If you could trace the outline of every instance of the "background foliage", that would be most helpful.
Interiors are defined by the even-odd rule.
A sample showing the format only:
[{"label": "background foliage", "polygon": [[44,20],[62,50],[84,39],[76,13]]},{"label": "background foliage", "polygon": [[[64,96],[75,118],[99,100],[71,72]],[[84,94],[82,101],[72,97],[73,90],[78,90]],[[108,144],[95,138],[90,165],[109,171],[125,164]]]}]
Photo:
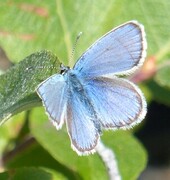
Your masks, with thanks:
[{"label": "background foliage", "polygon": [[[130,0],[110,0],[106,1],[102,0],[69,0],[32,0],[28,1],[20,0],[5,0],[0,3],[0,45],[5,52],[12,63],[16,65],[11,68],[0,77],[0,100],[1,104],[0,111],[1,124],[14,114],[18,114],[0,127],[0,143],[1,169],[6,171],[0,174],[0,179],[6,179],[9,177],[13,179],[29,179],[32,177],[39,179],[107,179],[107,172],[103,163],[97,154],[86,157],[78,157],[76,153],[70,148],[70,142],[65,128],[57,132],[51,125],[45,116],[43,108],[30,109],[33,107],[40,105],[40,100],[35,92],[36,86],[44,79],[55,73],[59,73],[59,60],[66,65],[73,66],[77,58],[99,37],[114,27],[127,21],[135,19],[144,25],[146,30],[148,46],[148,55],[147,60],[143,68],[138,74],[131,78],[135,82],[139,82],[149,103],[154,100],[166,105],[170,106],[170,63],[169,59],[170,53],[170,25],[169,21],[170,15],[170,2],[167,0],[146,0],[140,1]],[[119,168],[123,179],[132,180],[137,178],[146,166],[147,160],[146,152],[142,145],[133,135],[133,131],[118,131],[116,132],[105,132],[102,138],[105,144],[115,152]],[[73,60],[70,58],[74,42],[77,35],[81,31],[84,33],[78,43]],[[0,66],[5,62],[0,58]],[[50,52],[43,49],[45,49],[52,51]],[[6,71],[1,67],[2,71]],[[29,109],[29,111],[21,112]]]}]

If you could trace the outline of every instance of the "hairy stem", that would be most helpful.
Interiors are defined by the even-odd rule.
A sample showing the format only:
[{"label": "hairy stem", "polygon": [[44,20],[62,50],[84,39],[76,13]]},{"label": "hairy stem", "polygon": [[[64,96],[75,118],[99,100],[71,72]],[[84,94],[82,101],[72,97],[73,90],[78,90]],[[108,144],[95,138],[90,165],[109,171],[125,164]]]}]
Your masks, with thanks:
[{"label": "hairy stem", "polygon": [[115,157],[114,152],[103,144],[101,140],[100,140],[96,148],[96,150],[103,161],[108,170],[108,173],[110,180],[121,180],[121,176],[118,169],[117,161]]},{"label": "hairy stem", "polygon": [[9,161],[22,152],[37,142],[36,141],[34,138],[35,137],[30,137],[28,138],[23,142],[17,146],[12,150],[3,155],[3,156],[0,161],[0,164],[3,168],[3,164],[4,165]]}]

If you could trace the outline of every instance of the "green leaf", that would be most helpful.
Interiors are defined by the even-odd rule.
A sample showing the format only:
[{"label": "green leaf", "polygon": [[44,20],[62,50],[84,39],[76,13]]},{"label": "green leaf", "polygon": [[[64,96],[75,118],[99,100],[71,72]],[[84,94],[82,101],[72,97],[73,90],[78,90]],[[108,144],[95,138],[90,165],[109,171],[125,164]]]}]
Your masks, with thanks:
[{"label": "green leaf", "polygon": [[113,131],[105,132],[103,136],[102,135],[102,139],[106,146],[110,147],[114,152],[116,154],[116,158],[118,162],[118,164],[119,170],[123,180],[134,180],[138,179],[138,178],[141,173],[145,168],[147,163],[147,155],[145,150],[141,143],[130,133],[127,131],[119,130],[114,132]]},{"label": "green leaf", "polygon": [[[107,179],[107,171],[102,161],[97,154],[92,155],[83,157],[78,156],[70,147],[70,141],[66,130],[64,127],[62,130],[58,131],[54,128],[52,124],[50,124],[46,116],[41,109],[37,108],[33,113],[31,117],[31,126],[30,124],[31,131],[34,136],[41,145],[59,162],[78,172],[82,177],[84,179],[99,179],[97,180],[103,179]],[[105,133],[103,137],[105,143],[115,152],[118,163],[120,170],[123,179],[132,180],[136,179],[139,175],[146,165],[146,153],[144,149],[141,145],[132,135],[127,132],[121,132],[117,132]]]},{"label": "green leaf", "polygon": [[4,173],[0,173],[0,178],[1,180],[5,180],[9,179],[9,176],[7,172],[2,172]]},{"label": "green leaf", "polygon": [[[8,123],[6,123],[2,126],[0,128],[0,156],[2,157],[4,154],[4,150],[7,150],[9,146],[10,149],[14,144],[13,140],[15,139],[19,132],[24,122],[24,113],[21,113],[11,118],[11,121],[8,121]],[[14,130],[15,128],[15,132]]]},{"label": "green leaf", "polygon": [[[68,180],[69,178],[64,176],[64,175],[52,169],[44,168],[42,169],[51,174],[52,178],[49,180],[53,179],[54,180]],[[41,180],[41,178],[38,179]]]},{"label": "green leaf", "polygon": [[165,65],[158,70],[155,77],[155,81],[161,86],[166,88],[170,90],[170,63],[166,64],[168,65]]},{"label": "green leaf", "polygon": [[153,99],[154,99],[159,102],[167,105],[170,106],[170,93],[169,89],[165,88],[161,86],[159,86],[159,84],[154,81],[150,80],[152,81],[147,82],[147,85],[150,90],[151,94],[152,92]]},{"label": "green leaf", "polygon": [[2,124],[5,120],[9,118],[13,115],[17,113],[30,108],[41,104],[41,102],[35,91],[35,90],[39,83],[46,79],[47,78],[51,75],[55,73],[59,73],[59,62],[56,57],[51,53],[48,51],[41,51],[31,55],[26,58],[21,62],[11,68],[4,74],[0,76],[0,105],[1,103],[0,110],[0,124]]},{"label": "green leaf", "polygon": [[32,167],[30,166],[39,167],[49,168],[61,173],[69,179],[80,179],[78,174],[76,171],[72,171],[74,170],[68,168],[67,165],[62,164],[57,161],[41,146],[36,142],[34,142],[29,148],[25,149],[22,150],[12,156],[11,155],[8,159],[7,157],[7,161],[3,162],[5,168],[10,169],[26,167]]},{"label": "green leaf", "polygon": [[21,168],[10,170],[6,172],[2,173],[0,173],[0,179],[4,180],[8,179],[13,180],[32,180],[30,179],[37,180],[52,180],[50,179],[58,180],[58,179],[62,180],[66,180],[66,178],[62,175],[53,170],[48,169],[44,168],[37,168],[31,167],[29,168]]},{"label": "green leaf", "polygon": [[4,47],[11,59],[17,61],[29,54],[40,49],[49,49],[56,53],[61,60],[67,64],[73,65],[75,61],[73,62],[69,62],[73,45],[77,35],[81,31],[84,33],[79,43],[75,56],[75,60],[99,37],[116,26],[130,20],[135,19],[144,24],[146,31],[148,43],[148,55],[155,55],[159,58],[163,57],[169,51],[170,37],[170,25],[169,21],[170,15],[170,5],[169,0],[145,0],[141,1],[117,0],[98,0],[94,1],[88,0],[84,1],[80,0],[46,0],[42,1],[36,0],[25,1],[17,0],[10,2],[8,0],[4,0],[1,4],[0,9],[1,45]]}]

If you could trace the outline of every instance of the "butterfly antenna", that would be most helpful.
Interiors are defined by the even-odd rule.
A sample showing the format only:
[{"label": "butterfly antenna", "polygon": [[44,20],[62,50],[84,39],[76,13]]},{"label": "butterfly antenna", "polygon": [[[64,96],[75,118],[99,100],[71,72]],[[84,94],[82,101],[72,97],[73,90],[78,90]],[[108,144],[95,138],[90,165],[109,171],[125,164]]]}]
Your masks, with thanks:
[{"label": "butterfly antenna", "polygon": [[79,33],[76,38],[76,40],[73,46],[72,53],[71,52],[70,62],[74,61],[73,60],[74,53],[76,48],[77,43],[79,39],[82,34],[82,32],[79,32]]}]

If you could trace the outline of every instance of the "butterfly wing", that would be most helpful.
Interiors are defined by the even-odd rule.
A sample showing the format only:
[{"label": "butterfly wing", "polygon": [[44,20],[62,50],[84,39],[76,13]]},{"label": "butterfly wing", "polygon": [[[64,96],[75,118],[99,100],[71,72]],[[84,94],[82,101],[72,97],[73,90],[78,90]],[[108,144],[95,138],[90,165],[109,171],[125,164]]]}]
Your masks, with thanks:
[{"label": "butterfly wing", "polygon": [[139,88],[137,87],[132,83],[127,80],[115,77],[111,79],[106,77],[99,77],[101,78],[96,78],[87,82],[84,87],[85,87],[87,92],[88,92],[88,97],[90,98],[97,115],[100,120],[101,123],[103,128],[108,129],[116,129],[120,128],[124,129],[129,128],[140,122],[145,116],[146,114],[146,103],[143,95]]},{"label": "butterfly wing", "polygon": [[43,102],[43,104],[46,110],[46,112],[49,118],[53,123],[56,127],[57,129],[61,128],[64,121],[64,117],[67,101],[67,88],[65,80],[63,76],[61,75],[54,75],[52,76],[43,82],[38,86],[37,91],[38,95],[39,95]]},{"label": "butterfly wing", "polygon": [[106,34],[94,43],[80,58],[75,65],[74,68],[76,70],[84,77],[95,77],[99,76],[112,74],[117,75],[121,74],[125,75],[130,73],[137,69],[143,62],[146,55],[146,47],[147,47],[145,38],[144,27],[135,21],[130,21],[112,30]]},{"label": "butterfly wing", "polygon": [[97,144],[99,137],[99,127],[98,122],[95,115],[91,105],[89,103],[82,91],[78,92],[79,91],[73,91],[75,92],[70,92],[70,94],[67,106],[67,116],[66,120],[68,132],[71,140],[73,150],[74,150],[80,155],[84,155],[95,152],[94,148]]}]

